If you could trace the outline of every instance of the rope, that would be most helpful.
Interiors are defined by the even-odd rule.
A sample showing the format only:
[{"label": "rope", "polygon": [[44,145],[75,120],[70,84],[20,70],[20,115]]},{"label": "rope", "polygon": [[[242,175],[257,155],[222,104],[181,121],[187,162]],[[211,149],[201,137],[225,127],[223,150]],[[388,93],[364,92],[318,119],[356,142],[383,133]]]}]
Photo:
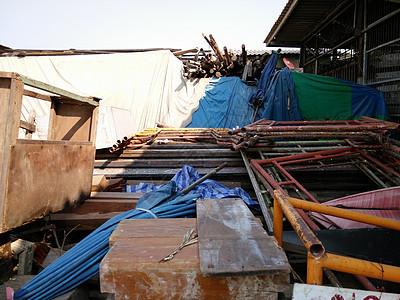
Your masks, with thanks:
[{"label": "rope", "polygon": [[151,211],[147,209],[141,208],[135,208],[138,210],[146,212],[152,215],[154,219],[158,219],[158,217]]}]

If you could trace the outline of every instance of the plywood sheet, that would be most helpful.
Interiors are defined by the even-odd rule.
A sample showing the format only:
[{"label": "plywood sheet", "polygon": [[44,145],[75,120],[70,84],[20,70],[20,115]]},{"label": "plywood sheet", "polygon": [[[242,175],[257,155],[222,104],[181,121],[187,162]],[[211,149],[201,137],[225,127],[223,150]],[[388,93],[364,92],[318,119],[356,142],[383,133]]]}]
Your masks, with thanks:
[{"label": "plywood sheet", "polygon": [[283,251],[277,244],[274,238],[269,236],[265,230],[261,227],[258,221],[240,198],[228,198],[226,199],[206,199],[197,201],[198,237],[199,235],[200,270],[204,276],[224,276],[264,274],[289,274],[291,268]]},{"label": "plywood sheet", "polygon": [[149,238],[147,237],[156,238],[177,238],[181,240],[177,246],[182,242],[184,234],[197,226],[197,222],[195,218],[163,218],[156,222],[152,219],[142,219],[138,220],[134,219],[129,219],[121,220],[117,227],[111,235],[109,240],[110,242],[110,247],[116,243],[114,242],[135,238]]},{"label": "plywood sheet", "polygon": [[19,140],[16,145],[11,146],[4,216],[3,229],[16,227],[32,219],[39,217],[52,211],[58,211],[90,196],[94,158],[94,145],[86,142],[78,143],[47,141],[33,141]]}]

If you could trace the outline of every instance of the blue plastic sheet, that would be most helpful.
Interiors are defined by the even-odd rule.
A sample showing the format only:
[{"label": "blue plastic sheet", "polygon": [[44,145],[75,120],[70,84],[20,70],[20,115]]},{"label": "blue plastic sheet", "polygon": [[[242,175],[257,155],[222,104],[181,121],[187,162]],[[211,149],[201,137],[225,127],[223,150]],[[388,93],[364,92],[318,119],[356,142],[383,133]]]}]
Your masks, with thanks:
[{"label": "blue plastic sheet", "polygon": [[140,198],[136,207],[151,211],[151,213],[137,209],[133,209],[113,217],[90,234],[80,242],[46,268],[24,286],[15,294],[14,299],[18,300],[27,299],[52,299],[69,291],[99,273],[99,266],[101,261],[108,251],[109,247],[109,238],[111,234],[122,219],[145,219],[154,218],[154,214],[157,218],[195,217],[196,209],[196,204],[195,200],[200,198],[201,194],[192,194],[184,195],[176,190],[176,185],[174,181],[171,181],[159,189],[149,193]]},{"label": "blue plastic sheet", "polygon": [[[194,188],[189,194],[200,194],[202,199],[207,199],[236,198],[240,198],[250,207],[254,209],[259,210],[260,208],[259,203],[251,199],[249,195],[241,188],[236,188],[230,189],[219,183],[213,180],[208,179],[203,182]],[[187,187],[202,177],[201,176],[196,169],[188,165],[184,165],[181,171],[180,171],[170,180],[176,182],[177,189],[181,190]],[[156,186],[152,184],[146,183],[140,183],[139,185],[133,186],[126,186],[127,192],[146,193],[157,189],[164,186]]]},{"label": "blue plastic sheet", "polygon": [[291,74],[288,68],[286,68],[275,73],[269,85],[269,87],[265,96],[265,105],[259,111],[259,119],[264,118],[267,120],[284,121],[302,121],[302,116],[298,100],[296,95],[295,88]]},{"label": "blue plastic sheet", "polygon": [[262,102],[265,101],[265,95],[271,81],[274,72],[276,68],[278,58],[278,54],[274,53],[273,53],[269,59],[262,72],[261,75],[260,79],[258,83],[258,87],[257,91],[253,94],[251,96],[249,100],[248,101],[251,106],[263,105],[262,104]]},{"label": "blue plastic sheet", "polygon": [[351,113],[353,118],[358,118],[362,116],[368,116],[381,119],[388,119],[389,117],[385,101],[383,95],[381,91],[377,89],[347,81],[339,79],[337,79],[347,84],[352,87],[352,92]]},{"label": "blue plastic sheet", "polygon": [[186,127],[195,128],[233,128],[237,126],[241,127],[251,123],[254,113],[254,108],[249,105],[248,102],[249,97],[256,91],[257,87],[246,85],[239,77],[226,77],[224,78],[215,78],[211,79],[209,84],[207,85],[205,95],[200,101],[198,110],[192,114],[192,122]]}]

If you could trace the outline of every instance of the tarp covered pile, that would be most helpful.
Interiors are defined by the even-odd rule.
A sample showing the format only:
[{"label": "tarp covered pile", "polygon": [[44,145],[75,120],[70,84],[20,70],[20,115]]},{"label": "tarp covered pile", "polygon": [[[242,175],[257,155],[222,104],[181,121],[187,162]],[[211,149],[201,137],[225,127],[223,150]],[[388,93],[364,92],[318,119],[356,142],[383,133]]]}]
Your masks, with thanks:
[{"label": "tarp covered pile", "polygon": [[[0,71],[16,72],[29,77],[84,96],[95,96],[101,98],[96,143],[97,148],[111,147],[116,140],[147,128],[156,126],[157,122],[173,127],[231,128],[248,124],[261,118],[277,120],[338,120],[359,118],[361,115],[384,119],[388,116],[382,93],[376,89],[329,77],[291,72],[286,69],[274,73],[276,64],[277,54],[272,55],[264,69],[257,87],[249,85],[237,77],[186,80],[183,76],[183,63],[169,51],[159,51],[123,54],[113,54],[58,56],[0,57]],[[39,132],[47,129],[49,110],[49,103],[31,98],[23,101],[22,116],[25,122],[33,109]],[[45,131],[42,136],[47,136]]]},{"label": "tarp covered pile", "polygon": [[99,264],[108,251],[109,247],[109,238],[121,219],[175,218],[182,217],[196,217],[196,200],[202,198],[210,196],[220,198],[241,197],[251,205],[255,206],[259,205],[251,199],[246,192],[239,188],[231,190],[212,180],[207,179],[186,195],[182,194],[176,187],[184,189],[201,177],[193,167],[185,165],[170,182],[148,193],[139,199],[136,208],[115,216],[102,225],[46,268],[18,291],[15,296],[15,300],[28,299],[50,299],[65,293],[89,279],[99,272]]}]

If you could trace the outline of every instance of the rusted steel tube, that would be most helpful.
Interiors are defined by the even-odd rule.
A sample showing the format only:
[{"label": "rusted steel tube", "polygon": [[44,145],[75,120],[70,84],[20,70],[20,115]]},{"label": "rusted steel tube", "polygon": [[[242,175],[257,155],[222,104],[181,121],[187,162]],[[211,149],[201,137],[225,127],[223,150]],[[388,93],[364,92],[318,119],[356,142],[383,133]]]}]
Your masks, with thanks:
[{"label": "rusted steel tube", "polygon": [[193,189],[198,185],[210,177],[215,174],[222,169],[228,165],[228,164],[229,163],[225,162],[219,166],[199,179],[181,191],[183,193],[181,194],[186,194]]},{"label": "rusted steel tube", "polygon": [[[271,177],[256,161],[252,160],[251,164],[258,172],[275,190],[279,190],[283,192],[283,190],[281,186],[273,179]],[[310,228],[314,230],[318,230],[320,229],[308,216],[308,215],[303,212],[299,211],[299,213],[304,220]]]},{"label": "rusted steel tube", "polygon": [[275,121],[268,121],[265,118],[261,119],[257,121],[247,125],[241,128],[241,131],[244,132],[247,130],[245,128],[249,126],[249,127],[254,126],[258,124],[267,123],[269,125],[275,124]]},{"label": "rusted steel tube", "polygon": [[345,209],[325,205],[311,202],[289,197],[288,199],[293,206],[293,207],[305,210],[312,211],[333,216],[347,219],[368,224],[387,228],[396,230],[400,230],[400,221],[379,217],[357,212],[352,211]]},{"label": "rusted steel tube", "polygon": [[[285,215],[302,241],[306,248],[309,253],[315,258],[321,257],[325,252],[325,248],[300,216],[292,205],[289,201],[287,196],[283,192],[279,190],[274,190],[274,201],[278,202],[279,205],[282,211]],[[275,205],[274,207],[274,213],[275,211]]]},{"label": "rusted steel tube", "polygon": [[249,131],[264,132],[284,132],[295,131],[306,132],[310,131],[315,132],[319,131],[324,132],[335,132],[358,131],[385,130],[394,129],[399,129],[399,124],[395,123],[385,122],[372,124],[371,123],[365,124],[358,124],[336,125],[332,124],[326,125],[315,125],[311,126],[303,125],[281,126],[261,125],[260,124],[253,126],[245,126],[243,131],[245,132]]},{"label": "rusted steel tube", "polygon": [[251,147],[258,143],[258,142],[260,139],[260,137],[256,135],[257,136],[250,137],[248,141],[246,141],[244,147],[246,148]]},{"label": "rusted steel tube", "polygon": [[353,275],[356,279],[366,290],[373,291],[378,291],[378,290],[365,276],[353,274]]},{"label": "rusted steel tube", "polygon": [[[300,184],[298,182],[294,177],[290,175],[290,173],[285,170],[281,165],[276,162],[273,162],[274,166],[277,168],[294,184],[312,201],[316,203],[319,203],[319,201],[309,192]],[[282,184],[281,182],[280,185]]]},{"label": "rusted steel tube", "polygon": [[257,160],[257,163],[261,165],[264,164],[272,163],[273,161],[278,162],[288,161],[292,161],[300,159],[304,159],[309,158],[309,159],[314,158],[314,160],[316,156],[319,156],[318,159],[321,159],[323,155],[329,155],[341,153],[346,152],[353,152],[355,148],[351,147],[347,147],[343,148],[329,150],[307,153],[299,154],[290,156],[290,157],[285,156],[272,159]]},{"label": "rusted steel tube", "polygon": [[322,285],[322,269],[325,268],[341,272],[365,276],[378,279],[400,283],[400,267],[397,267],[379,263],[371,262],[359,259],[329,253],[325,253],[322,257],[316,258],[312,255],[308,255],[307,266],[307,284],[315,284]]},{"label": "rusted steel tube", "polygon": [[236,134],[241,132],[241,128],[236,128],[238,129],[233,129],[228,131],[228,134],[231,135]]},{"label": "rusted steel tube", "polygon": [[348,138],[361,137],[359,138],[371,137],[376,139],[383,135],[382,134],[374,132],[369,131],[365,131],[361,132],[360,131],[336,132],[313,132],[315,131],[304,132],[290,131],[278,132],[248,131],[247,134],[252,135],[259,135],[267,139],[305,139],[303,140],[310,139],[317,139],[325,138],[323,139],[344,138]]},{"label": "rusted steel tube", "polygon": [[247,142],[242,142],[238,144],[233,144],[231,148],[230,149],[230,150],[235,151],[239,150],[240,149],[245,147],[245,143]]}]

